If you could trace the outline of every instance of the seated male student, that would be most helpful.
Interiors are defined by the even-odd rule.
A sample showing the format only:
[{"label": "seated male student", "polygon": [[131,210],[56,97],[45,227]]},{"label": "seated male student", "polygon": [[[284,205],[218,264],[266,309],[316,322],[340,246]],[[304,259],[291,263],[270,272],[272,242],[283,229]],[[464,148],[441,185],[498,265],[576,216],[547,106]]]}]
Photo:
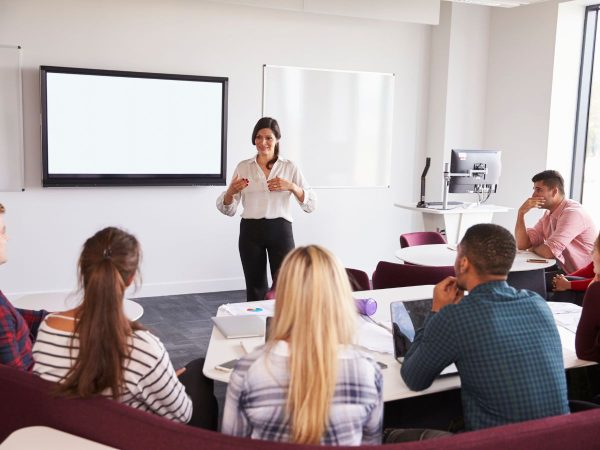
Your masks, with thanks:
[{"label": "seated male student", "polygon": [[[590,216],[578,202],[565,198],[564,181],[559,172],[552,170],[546,170],[535,175],[532,179],[533,183],[533,195],[524,202],[519,209],[515,229],[515,234],[518,250],[530,249],[535,253],[545,258],[557,259],[558,267],[567,273],[573,272],[591,263],[591,254],[597,234],[596,228]],[[526,213],[535,208],[539,208],[547,210],[543,216],[533,228],[526,228],[524,218]]]},{"label": "seated male student", "polygon": [[[22,370],[31,371],[33,367],[33,359],[31,351],[33,342],[37,333],[38,327],[47,313],[46,311],[36,311],[16,309],[0,290],[0,364],[11,366]],[[0,265],[6,262],[7,258],[6,246],[7,240],[6,227],[4,223],[4,214],[5,210],[4,206],[0,203]]]},{"label": "seated male student", "polygon": [[[551,312],[544,299],[534,292],[514,289],[507,284],[506,279],[516,254],[515,240],[508,230],[493,224],[477,224],[468,229],[458,247],[455,263],[456,277],[449,277],[435,286],[432,310],[422,328],[418,331],[401,367],[402,378],[410,389],[421,390],[428,388],[444,368],[452,363],[456,365],[461,381],[461,392],[465,429],[472,430],[555,415],[568,413],[567,387],[562,355],[561,341]],[[465,290],[470,294],[462,297]]]}]

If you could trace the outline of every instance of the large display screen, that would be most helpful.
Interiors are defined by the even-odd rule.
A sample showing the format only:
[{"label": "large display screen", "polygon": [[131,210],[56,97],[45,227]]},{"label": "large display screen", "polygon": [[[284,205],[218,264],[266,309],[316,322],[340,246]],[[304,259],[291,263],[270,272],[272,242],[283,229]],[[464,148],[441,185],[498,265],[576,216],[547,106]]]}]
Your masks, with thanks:
[{"label": "large display screen", "polygon": [[115,71],[41,66],[42,121],[43,186],[203,185],[224,185],[226,172],[227,78]]}]

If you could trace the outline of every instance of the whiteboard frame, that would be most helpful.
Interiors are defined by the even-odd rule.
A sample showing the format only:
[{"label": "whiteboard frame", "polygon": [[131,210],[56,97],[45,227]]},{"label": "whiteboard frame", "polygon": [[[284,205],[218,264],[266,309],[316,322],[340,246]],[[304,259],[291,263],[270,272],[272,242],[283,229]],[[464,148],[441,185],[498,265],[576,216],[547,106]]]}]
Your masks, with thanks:
[{"label": "whiteboard frame", "polygon": [[[339,69],[335,69],[308,67],[279,65],[263,64],[262,69],[262,90],[261,115],[265,117],[266,101],[265,93],[266,91],[266,69],[270,68],[283,69],[293,69],[304,70],[339,73],[360,74],[369,74],[387,76],[391,76],[394,80],[394,89],[395,87],[395,73],[391,72],[361,71]],[[393,142],[393,132],[390,132],[390,143],[386,153],[387,161],[387,166],[385,174],[385,181],[380,185],[363,185],[365,186],[349,185],[324,186],[318,185],[312,186],[312,188],[319,189],[389,189],[391,186],[391,161]],[[392,107],[392,112],[391,123],[393,123],[394,113]]]},{"label": "whiteboard frame", "polygon": [[[18,116],[18,130],[16,130],[18,143],[15,150],[18,154],[16,159],[17,163],[15,167],[9,167],[8,170],[10,171],[14,170],[19,172],[16,176],[16,184],[10,184],[4,185],[0,179],[0,192],[17,192],[25,190],[25,171],[24,148],[24,126],[23,103],[23,91],[22,68],[22,47],[19,45],[8,45],[0,44],[0,49],[12,49],[16,50],[17,56],[17,65],[16,70],[18,71],[17,82],[17,98],[16,113]],[[0,158],[3,156],[0,153]]]}]

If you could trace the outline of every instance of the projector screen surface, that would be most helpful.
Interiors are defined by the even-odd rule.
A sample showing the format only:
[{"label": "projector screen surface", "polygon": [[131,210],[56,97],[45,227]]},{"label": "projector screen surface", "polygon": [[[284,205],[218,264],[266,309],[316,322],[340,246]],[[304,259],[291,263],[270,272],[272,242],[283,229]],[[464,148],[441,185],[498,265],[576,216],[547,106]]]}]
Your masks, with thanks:
[{"label": "projector screen surface", "polygon": [[44,169],[43,186],[142,185],[225,185],[227,78],[221,78],[47,67],[42,66],[42,141]]}]

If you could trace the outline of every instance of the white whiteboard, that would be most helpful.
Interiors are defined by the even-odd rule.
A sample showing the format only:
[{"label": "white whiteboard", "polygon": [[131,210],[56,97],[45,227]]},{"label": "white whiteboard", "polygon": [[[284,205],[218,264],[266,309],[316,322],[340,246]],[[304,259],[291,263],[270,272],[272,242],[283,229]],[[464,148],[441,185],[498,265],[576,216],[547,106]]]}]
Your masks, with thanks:
[{"label": "white whiteboard", "polygon": [[21,191],[24,187],[23,129],[22,118],[21,57],[21,49],[17,46],[0,45],[0,191]]},{"label": "white whiteboard", "polygon": [[263,115],[275,118],[279,123],[282,135],[280,145],[281,156],[297,163],[311,187],[389,187],[393,119],[394,89],[394,74],[342,71],[264,65],[263,70]]}]

